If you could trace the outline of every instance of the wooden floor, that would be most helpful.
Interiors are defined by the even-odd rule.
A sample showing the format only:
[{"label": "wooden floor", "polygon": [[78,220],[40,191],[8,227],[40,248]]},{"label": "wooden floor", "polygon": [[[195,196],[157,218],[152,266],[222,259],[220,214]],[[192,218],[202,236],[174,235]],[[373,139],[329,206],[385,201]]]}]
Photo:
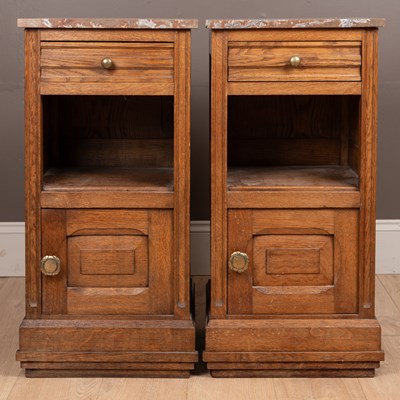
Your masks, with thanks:
[{"label": "wooden floor", "polygon": [[[205,400],[212,399],[225,400],[248,399],[295,400],[332,399],[359,400],[363,399],[400,400],[400,275],[380,275],[377,279],[377,314],[383,329],[383,348],[386,353],[386,360],[378,370],[375,378],[348,379],[309,378],[283,379],[248,378],[236,379],[212,379],[204,368],[204,364],[200,364],[194,374],[188,380],[180,379],[96,378],[65,378],[27,379],[15,360],[18,338],[18,326],[24,315],[24,284],[22,278],[0,278],[0,400],[56,400],[61,399],[65,400],[82,399],[88,400],[163,399],[198,399]],[[197,288],[199,304],[197,311],[197,320],[204,309],[204,298],[201,294],[205,279],[197,278]],[[198,346],[202,345],[204,334],[202,330],[198,334]],[[199,327],[204,326],[199,319]]]}]

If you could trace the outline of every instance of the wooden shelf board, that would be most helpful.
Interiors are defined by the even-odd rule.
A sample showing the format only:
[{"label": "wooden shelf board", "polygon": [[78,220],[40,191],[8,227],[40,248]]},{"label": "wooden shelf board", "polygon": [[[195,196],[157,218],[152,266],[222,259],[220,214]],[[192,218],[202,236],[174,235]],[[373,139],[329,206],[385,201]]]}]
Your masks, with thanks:
[{"label": "wooden shelf board", "polygon": [[51,168],[44,174],[43,181],[43,190],[46,191],[103,191],[124,191],[173,193],[173,181],[174,177],[173,168]]},{"label": "wooden shelf board", "polygon": [[228,168],[228,174],[227,183],[228,191],[249,191],[272,190],[353,190],[358,190],[359,184],[358,174],[348,166],[287,166],[271,167],[240,167]]}]

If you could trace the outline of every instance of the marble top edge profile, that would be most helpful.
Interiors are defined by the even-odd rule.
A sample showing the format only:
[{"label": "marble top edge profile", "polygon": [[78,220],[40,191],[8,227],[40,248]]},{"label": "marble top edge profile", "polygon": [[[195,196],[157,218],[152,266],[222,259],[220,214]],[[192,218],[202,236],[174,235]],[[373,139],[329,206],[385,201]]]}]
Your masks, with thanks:
[{"label": "marble top edge profile", "polygon": [[103,18],[97,18],[93,19],[89,18],[18,18],[17,23],[18,27],[26,28],[73,29],[192,29],[198,27],[198,19],[155,19],[149,18],[125,19]]},{"label": "marble top edge profile", "polygon": [[356,28],[379,27],[383,27],[385,24],[385,18],[311,18],[309,19],[214,19],[206,20],[206,27],[210,29],[272,29],[303,28]]}]

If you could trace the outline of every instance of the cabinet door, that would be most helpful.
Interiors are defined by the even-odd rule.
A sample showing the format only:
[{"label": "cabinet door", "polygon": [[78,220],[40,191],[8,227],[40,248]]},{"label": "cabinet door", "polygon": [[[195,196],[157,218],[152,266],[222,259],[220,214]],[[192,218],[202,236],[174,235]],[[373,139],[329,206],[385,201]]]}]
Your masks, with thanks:
[{"label": "cabinet door", "polygon": [[42,256],[58,256],[61,266],[60,274],[53,276],[42,275],[42,306],[43,314],[92,315],[106,314],[159,315],[173,313],[173,214],[171,210],[59,210],[47,209],[42,211]]},{"label": "cabinet door", "polygon": [[247,269],[242,272],[233,271],[228,266],[228,313],[238,315],[271,314],[295,314],[356,313],[358,308],[357,293],[358,239],[358,210],[228,210],[228,261],[234,252],[238,251],[247,254],[249,262]]}]

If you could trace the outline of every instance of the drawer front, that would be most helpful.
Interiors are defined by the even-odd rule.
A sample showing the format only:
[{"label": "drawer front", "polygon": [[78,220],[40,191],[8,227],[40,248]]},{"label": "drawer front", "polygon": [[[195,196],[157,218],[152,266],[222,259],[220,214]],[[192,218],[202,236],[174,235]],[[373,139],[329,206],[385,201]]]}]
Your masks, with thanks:
[{"label": "drawer front", "polygon": [[42,271],[42,313],[48,315],[164,315],[173,314],[173,289],[174,285],[173,250],[173,210],[77,210],[47,209],[42,211],[42,256],[45,261],[47,256],[56,256],[59,260],[60,270],[56,275],[46,274],[46,270]]},{"label": "drawer front", "polygon": [[[236,315],[331,314],[357,313],[358,307],[357,295],[358,237],[358,210],[228,210],[228,313]],[[248,261],[247,268],[243,267],[246,256]]]},{"label": "drawer front", "polygon": [[361,42],[357,41],[289,41],[283,42],[269,41],[261,42],[230,42],[228,49],[228,81],[361,81]]},{"label": "drawer front", "polygon": [[[41,46],[41,82],[70,82],[105,83],[110,82],[133,83],[138,82],[173,83],[174,48],[173,43],[150,42],[50,42],[42,41]],[[101,65],[104,59],[110,59],[111,63]]]}]

